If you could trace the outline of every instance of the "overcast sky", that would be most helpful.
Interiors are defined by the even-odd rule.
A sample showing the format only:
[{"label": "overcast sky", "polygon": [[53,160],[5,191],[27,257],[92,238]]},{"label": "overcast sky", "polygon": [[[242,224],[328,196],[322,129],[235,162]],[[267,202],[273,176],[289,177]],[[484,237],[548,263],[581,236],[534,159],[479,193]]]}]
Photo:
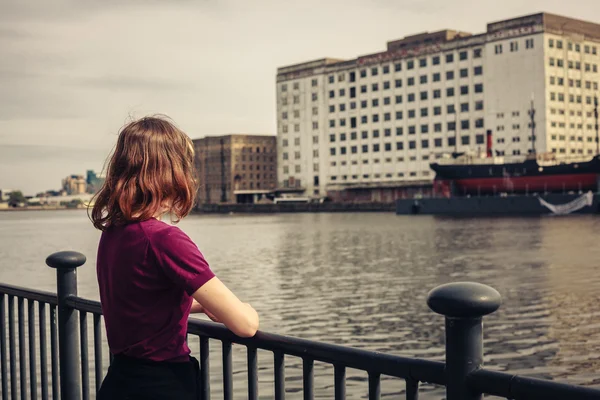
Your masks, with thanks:
[{"label": "overcast sky", "polygon": [[311,0],[154,0],[0,0],[0,188],[21,189],[27,194],[48,189],[58,189],[62,178],[69,174],[84,174],[87,169],[100,170],[115,141],[118,130],[128,118],[158,112],[168,114],[193,138],[228,133],[274,134],[276,130],[275,107],[275,76],[277,67],[323,57],[350,58],[383,50],[387,41],[416,33],[450,28],[476,33],[483,32],[488,22],[544,11],[600,22],[600,1],[596,0]]}]

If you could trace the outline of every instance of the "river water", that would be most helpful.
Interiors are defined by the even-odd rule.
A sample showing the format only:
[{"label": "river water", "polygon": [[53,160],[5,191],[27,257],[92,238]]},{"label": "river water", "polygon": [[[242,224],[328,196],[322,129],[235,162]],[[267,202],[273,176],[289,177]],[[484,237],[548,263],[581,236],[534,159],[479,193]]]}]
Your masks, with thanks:
[{"label": "river water", "polygon": [[[485,319],[485,363],[488,368],[578,384],[597,385],[600,381],[600,249],[598,245],[600,218],[589,216],[526,218],[447,218],[423,216],[400,216],[384,213],[348,213],[344,214],[310,214],[190,216],[179,225],[197,243],[217,275],[243,300],[252,304],[261,316],[261,330],[405,356],[443,360],[443,318],[430,311],[426,305],[427,291],[443,283],[469,280],[491,285],[501,293],[504,302],[499,311]],[[78,270],[79,295],[98,300],[95,272],[95,252],[99,236],[81,211],[0,212],[0,281],[55,292],[55,274],[43,263],[46,256],[58,250],[77,250],[87,255],[89,262]],[[272,355],[259,351],[259,389],[261,398],[272,398]],[[301,360],[290,357],[286,362],[286,387],[290,399],[301,398]],[[315,363],[316,398],[333,398],[333,371],[329,366]],[[237,398],[244,398],[246,388],[244,348],[234,346],[234,390]],[[347,374],[347,398],[364,398],[367,393],[366,373],[349,370]],[[214,398],[220,398],[221,365],[218,342],[211,343],[211,386]],[[403,389],[403,381],[385,378],[382,382],[382,394],[400,394]],[[440,398],[442,390],[425,385],[422,398]],[[194,352],[198,348],[191,339]]]}]

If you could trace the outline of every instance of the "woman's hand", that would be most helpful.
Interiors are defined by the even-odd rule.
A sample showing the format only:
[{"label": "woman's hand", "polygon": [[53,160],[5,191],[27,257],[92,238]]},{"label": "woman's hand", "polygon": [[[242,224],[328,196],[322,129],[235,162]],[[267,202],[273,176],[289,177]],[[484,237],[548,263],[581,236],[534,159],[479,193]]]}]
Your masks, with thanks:
[{"label": "woman's hand", "polygon": [[190,313],[204,313],[204,307],[198,302],[194,299],[193,300],[191,308]]},{"label": "woman's hand", "polygon": [[219,319],[207,310],[204,310],[204,312],[213,322],[222,323]]}]

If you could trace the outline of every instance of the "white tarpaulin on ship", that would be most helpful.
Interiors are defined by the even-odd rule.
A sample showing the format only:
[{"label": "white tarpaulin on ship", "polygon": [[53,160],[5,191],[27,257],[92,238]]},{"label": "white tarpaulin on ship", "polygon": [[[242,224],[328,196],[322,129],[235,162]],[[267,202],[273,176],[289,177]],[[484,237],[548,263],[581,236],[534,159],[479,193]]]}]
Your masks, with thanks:
[{"label": "white tarpaulin on ship", "polygon": [[539,200],[541,205],[547,207],[551,212],[555,214],[560,215],[568,214],[583,208],[587,206],[591,206],[593,202],[593,193],[590,191],[577,198],[565,204],[557,205],[550,204],[540,197],[539,196]]}]

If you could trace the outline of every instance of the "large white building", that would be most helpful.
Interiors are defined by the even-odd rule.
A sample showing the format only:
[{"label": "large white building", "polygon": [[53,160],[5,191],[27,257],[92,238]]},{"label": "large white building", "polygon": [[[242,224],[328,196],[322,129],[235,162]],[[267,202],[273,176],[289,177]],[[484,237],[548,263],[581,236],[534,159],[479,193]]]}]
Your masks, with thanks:
[{"label": "large white building", "polygon": [[[523,157],[535,146],[536,152],[554,152],[559,157],[590,156],[596,153],[593,98],[598,92],[600,54],[600,25],[545,13],[488,24],[486,32],[478,35],[448,30],[411,36],[388,43],[386,51],[349,60],[325,59],[279,68],[277,76],[278,172],[279,186],[311,196],[322,196],[332,192],[352,192],[362,188],[367,200],[382,200],[377,189],[388,188],[387,200],[402,196],[402,186],[429,184],[434,176],[428,164],[454,151],[486,151],[486,131],[491,131],[493,152],[504,157]],[[535,135],[533,143],[529,111],[533,99]]]}]

